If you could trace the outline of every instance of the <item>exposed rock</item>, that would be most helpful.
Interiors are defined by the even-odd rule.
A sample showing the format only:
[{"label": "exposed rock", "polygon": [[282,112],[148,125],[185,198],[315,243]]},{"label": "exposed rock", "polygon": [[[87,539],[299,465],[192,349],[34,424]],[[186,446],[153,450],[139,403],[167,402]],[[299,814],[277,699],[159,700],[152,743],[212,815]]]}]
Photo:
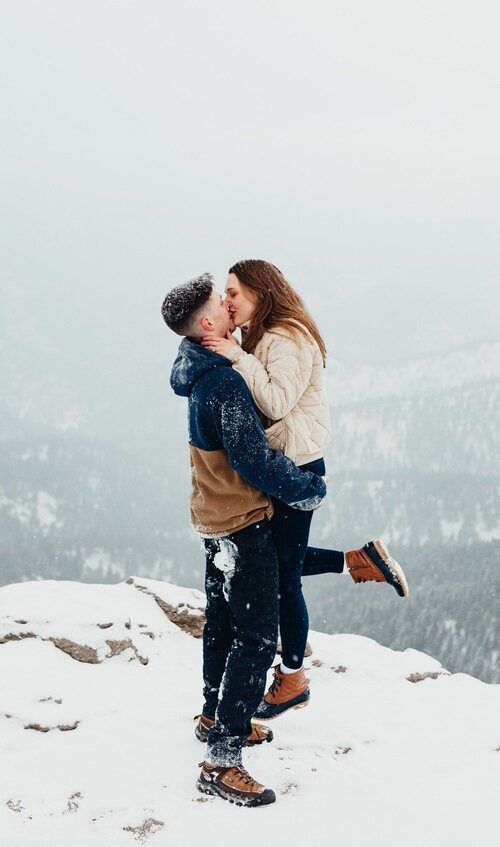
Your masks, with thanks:
[{"label": "exposed rock", "polygon": [[0,644],[6,643],[10,641],[18,641],[27,638],[37,638],[36,634],[32,632],[25,633],[11,633],[1,636],[0,637]]},{"label": "exposed rock", "polygon": [[20,813],[24,808],[22,805],[20,800],[8,800],[6,803],[7,807],[11,810],[15,812]]},{"label": "exposed rock", "polygon": [[110,658],[120,654],[127,649],[131,649],[135,654],[138,660],[144,665],[148,665],[148,658],[141,656],[131,639],[125,639],[121,640],[106,640],[106,644],[110,647],[110,651],[105,658]]},{"label": "exposed rock", "polygon": [[[193,612],[179,607],[177,609],[164,602],[160,598],[156,598],[159,605],[172,622],[178,626],[183,631],[189,634],[195,638],[201,638],[203,634],[203,630],[205,621],[205,614],[194,615]],[[193,607],[186,607],[189,609]]]},{"label": "exposed rock", "polygon": [[79,803],[76,801],[82,798],[82,794],[80,792],[76,792],[68,798],[67,805],[67,809],[65,809],[63,813],[73,813],[79,810]]},{"label": "exposed rock", "polygon": [[291,782],[285,785],[281,790],[281,794],[286,795],[291,794],[295,794],[299,786],[295,783]]},{"label": "exposed rock", "polygon": [[449,675],[442,672],[426,672],[420,673],[416,672],[418,673],[413,673],[409,675],[406,679],[412,683],[416,683],[422,681],[427,678],[433,679],[437,679],[440,675]]},{"label": "exposed rock", "polygon": [[27,730],[34,730],[45,733],[57,729],[62,732],[75,730],[79,726],[80,721],[76,720],[73,724],[65,724],[57,725],[53,727],[48,726],[44,726],[38,723],[29,723],[23,727]]},{"label": "exposed rock", "polygon": [[[29,633],[10,633],[0,637],[0,644],[10,641],[18,641],[28,638],[38,638],[43,641],[50,641],[59,649],[77,661],[90,664],[98,664],[101,662],[96,649],[87,645],[81,645],[69,639],[63,638],[44,638],[31,632]],[[129,648],[134,652],[138,660],[144,665],[148,665],[148,658],[141,655],[133,643],[130,639],[125,639],[121,640],[106,640],[106,644],[110,647],[110,651],[105,658],[110,658],[119,654]],[[145,634],[154,639],[155,636],[153,632],[141,633]],[[39,701],[41,702],[47,701],[53,699],[49,697]],[[59,703],[63,701],[56,700],[55,702]],[[107,628],[107,624],[102,628]]]},{"label": "exposed rock", "polygon": [[78,644],[68,639],[60,638],[50,638],[49,640],[53,642],[55,646],[76,660],[85,663],[96,664],[100,662],[96,649],[88,646]]},{"label": "exposed rock", "polygon": [[154,598],[156,602],[169,619],[183,631],[196,638],[202,637],[205,620],[205,615],[198,609],[187,604],[182,604],[176,608],[168,603],[144,586],[137,584],[133,578],[128,578],[125,583],[133,586],[138,590],[143,592]]},{"label": "exposed rock", "polygon": [[125,831],[134,834],[136,840],[143,842],[152,834],[159,831],[165,826],[164,822],[152,818],[148,818],[140,825],[136,827],[127,826],[122,828]]}]

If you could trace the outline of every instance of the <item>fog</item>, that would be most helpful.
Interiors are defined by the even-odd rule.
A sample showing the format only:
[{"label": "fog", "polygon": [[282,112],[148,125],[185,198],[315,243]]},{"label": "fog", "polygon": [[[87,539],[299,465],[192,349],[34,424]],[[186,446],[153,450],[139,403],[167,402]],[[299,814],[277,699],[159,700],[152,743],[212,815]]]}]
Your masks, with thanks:
[{"label": "fog", "polygon": [[262,257],[275,262],[298,288],[317,317],[333,355],[347,360],[389,362],[497,337],[500,314],[498,208],[500,142],[498,32],[500,16],[496,3],[408,2],[206,2],[21,2],[4,10],[0,49],[3,69],[2,188],[2,306],[16,294],[18,319],[66,355],[87,358],[97,368],[103,345],[146,360],[171,344],[159,317],[159,305],[168,288],[206,269],[214,272],[222,289],[228,266],[239,258]]},{"label": "fog", "polygon": [[358,632],[400,649],[409,645],[430,652],[453,670],[466,670],[489,682],[500,680],[498,618],[500,534],[500,311],[498,209],[500,165],[499,10],[496,2],[354,0],[350,2],[237,1],[17,0],[5,6],[0,38],[2,81],[0,277],[0,583],[36,579],[116,581],[135,573],[202,588],[203,557],[189,525],[186,404],[170,392],[168,377],[179,339],[165,328],[159,308],[168,289],[204,271],[212,271],[222,292],[229,265],[242,258],[264,258],[279,266],[310,307],[328,347],[327,383],[332,406],[333,440],[325,455],[331,480],[327,502],[313,522],[312,543],[346,550],[380,534],[405,566],[412,590],[408,601],[322,579],[307,585],[312,625],[323,630]]}]

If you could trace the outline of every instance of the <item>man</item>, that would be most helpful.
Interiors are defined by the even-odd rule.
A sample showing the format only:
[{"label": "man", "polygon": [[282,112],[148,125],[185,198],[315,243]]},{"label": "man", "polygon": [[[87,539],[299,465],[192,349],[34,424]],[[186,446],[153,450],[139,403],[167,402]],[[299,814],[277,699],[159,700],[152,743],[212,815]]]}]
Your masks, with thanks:
[{"label": "man", "polygon": [[258,806],[275,802],[275,793],[252,779],[242,765],[242,746],[272,739],[272,733],[263,725],[252,726],[251,719],[264,693],[266,673],[276,652],[278,620],[278,572],[276,554],[268,524],[273,510],[270,495],[298,509],[310,510],[318,506],[327,491],[323,479],[311,473],[304,473],[279,452],[270,449],[247,386],[241,376],[232,370],[230,360],[202,346],[199,339],[208,335],[224,336],[232,327],[231,318],[219,294],[214,289],[212,275],[206,274],[173,289],[165,299],[161,310],[168,327],[184,337],[172,369],[171,384],[177,395],[188,397],[189,442],[192,474],[191,523],[203,539],[206,555],[206,588],[207,604],[203,643],[204,706],[195,734],[207,742],[207,753],[197,784],[200,791],[218,795],[239,805]]}]

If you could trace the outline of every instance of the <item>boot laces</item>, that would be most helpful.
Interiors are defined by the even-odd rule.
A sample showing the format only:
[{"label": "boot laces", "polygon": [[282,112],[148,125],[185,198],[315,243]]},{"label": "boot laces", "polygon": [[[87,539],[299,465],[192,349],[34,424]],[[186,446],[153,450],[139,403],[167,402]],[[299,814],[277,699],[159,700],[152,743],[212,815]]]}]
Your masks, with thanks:
[{"label": "boot laces", "polygon": [[273,681],[270,686],[269,693],[274,696],[277,692],[282,683],[283,679],[278,676],[277,672],[275,672]]},{"label": "boot laces", "polygon": [[241,766],[235,766],[235,770],[237,771],[239,779],[244,783],[249,785],[251,787],[257,784],[256,780],[252,778],[246,769]]},{"label": "boot laces", "polygon": [[[243,766],[233,766],[231,770],[235,771],[240,781],[247,785],[251,788],[258,785],[257,781],[253,778]],[[225,768],[215,768],[215,771],[219,773],[228,770]],[[202,762],[198,764],[198,767],[204,767],[207,762]]]}]

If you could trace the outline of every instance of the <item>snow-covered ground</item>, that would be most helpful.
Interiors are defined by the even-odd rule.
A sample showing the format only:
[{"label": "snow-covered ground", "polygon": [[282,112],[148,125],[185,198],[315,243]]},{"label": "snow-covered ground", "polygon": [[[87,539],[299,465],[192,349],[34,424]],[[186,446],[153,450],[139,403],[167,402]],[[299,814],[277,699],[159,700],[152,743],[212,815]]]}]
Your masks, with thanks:
[{"label": "snow-covered ground", "polygon": [[491,686],[463,674],[450,675],[433,658],[411,649],[398,653],[360,636],[310,633],[314,654],[308,661],[312,695],[309,707],[274,720],[274,742],[244,753],[249,773],[277,791],[277,803],[262,809],[244,809],[198,793],[194,785],[205,749],[193,734],[193,717],[201,706],[201,641],[186,630],[199,634],[203,597],[199,592],[141,578],[111,586],[48,581],[11,585],[0,589],[0,834],[4,847],[119,847],[137,844],[160,845],[301,845],[333,844],[343,847],[495,847],[499,844],[498,803],[500,780],[500,686]]}]

